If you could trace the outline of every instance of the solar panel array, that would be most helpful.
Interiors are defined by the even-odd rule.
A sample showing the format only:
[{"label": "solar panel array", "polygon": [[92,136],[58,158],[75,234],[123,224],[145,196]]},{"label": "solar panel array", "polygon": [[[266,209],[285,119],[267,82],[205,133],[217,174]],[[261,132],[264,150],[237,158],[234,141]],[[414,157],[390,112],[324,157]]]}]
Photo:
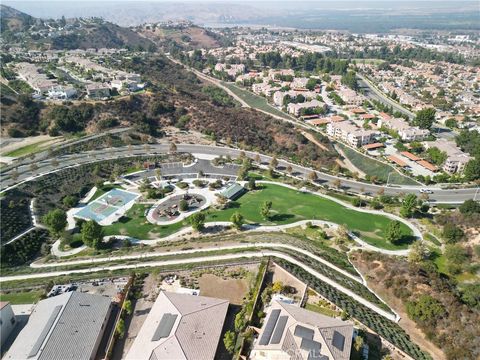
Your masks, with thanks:
[{"label": "solar panel array", "polygon": [[162,317],[158,326],[151,340],[152,341],[157,341],[163,338],[165,338],[169,336],[174,325],[178,315],[177,314],[165,313]]},{"label": "solar panel array", "polygon": [[310,339],[302,338],[301,344],[300,347],[301,349],[309,351],[309,353],[315,354],[319,354],[320,352],[321,347],[321,343],[318,342]]},{"label": "solar panel array", "polygon": [[312,340],[314,336],[314,330],[307,328],[301,325],[297,325],[294,332],[294,335],[305,339],[309,339]]},{"label": "solar panel array", "polygon": [[259,345],[268,345],[272,336],[273,332],[274,329],[279,317],[281,310],[277,309],[275,309],[271,311],[270,316],[266,323],[264,331],[259,341]]},{"label": "solar panel array", "polygon": [[280,316],[278,320],[270,342],[272,344],[279,344],[281,340],[283,334],[288,320],[288,316]]},{"label": "solar panel array", "polygon": [[345,338],[344,336],[337,331],[334,331],[333,335],[332,344],[335,347],[339,350],[342,351],[344,350]]}]

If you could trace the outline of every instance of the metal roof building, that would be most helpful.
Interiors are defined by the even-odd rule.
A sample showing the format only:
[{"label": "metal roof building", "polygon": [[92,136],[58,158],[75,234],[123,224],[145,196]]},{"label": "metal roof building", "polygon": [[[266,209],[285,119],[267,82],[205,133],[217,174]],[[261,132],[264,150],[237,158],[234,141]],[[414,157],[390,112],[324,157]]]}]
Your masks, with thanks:
[{"label": "metal roof building", "polygon": [[346,360],[350,359],[353,331],[352,324],[295,306],[277,301],[272,301],[258,338],[255,342],[250,356],[252,360],[288,359],[305,360]]},{"label": "metal roof building", "polygon": [[246,190],[244,187],[239,184],[235,182],[236,183],[227,184],[227,186],[221,193],[223,196],[230,200],[234,200],[241,196]]},{"label": "metal roof building", "polygon": [[109,318],[111,307],[111,300],[107,297],[85,293],[71,292],[46,299],[39,302],[33,311],[26,325],[19,334],[4,359],[25,360],[65,360],[69,359],[82,360],[89,360],[95,358],[103,333]]},{"label": "metal roof building", "polygon": [[127,360],[179,360],[186,359],[205,360],[214,359],[228,308],[228,301],[214,298],[167,292],[162,291],[156,300],[126,357]]}]

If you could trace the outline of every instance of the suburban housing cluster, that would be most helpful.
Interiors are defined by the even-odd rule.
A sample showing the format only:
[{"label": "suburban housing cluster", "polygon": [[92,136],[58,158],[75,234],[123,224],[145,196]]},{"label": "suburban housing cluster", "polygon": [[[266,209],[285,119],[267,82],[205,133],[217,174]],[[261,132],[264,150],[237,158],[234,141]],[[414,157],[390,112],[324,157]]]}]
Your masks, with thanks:
[{"label": "suburban housing cluster", "polygon": [[[105,345],[109,344],[115,330],[114,325],[118,318],[118,297],[76,291],[69,286],[60,288],[68,290],[53,293],[36,304],[28,320],[9,347],[4,359],[62,359],[67,358],[87,360],[104,357]],[[163,359],[208,360],[217,358],[225,329],[229,304],[228,300],[198,295],[198,291],[181,288],[174,292],[161,290],[126,353],[122,358],[134,360]],[[253,360],[293,359],[306,360],[312,359],[349,360],[353,341],[357,334],[352,322],[326,316],[303,308],[289,297],[275,295],[265,309],[266,314],[261,328],[253,328],[256,333],[250,355]],[[10,304],[3,302],[0,310],[1,320],[2,345],[14,330],[17,320]]]},{"label": "suburban housing cluster", "polygon": [[108,67],[102,64],[103,58],[121,52],[116,49],[89,49],[85,50],[73,50],[65,52],[50,50],[44,52],[34,51],[23,53],[12,52],[19,61],[9,64],[9,69],[21,80],[28,84],[37,99],[60,100],[66,100],[79,98],[85,96],[89,99],[106,99],[115,94],[125,95],[143,89],[145,84],[139,75]]},{"label": "suburban housing cluster", "polygon": [[[222,79],[264,98],[274,108],[315,127],[318,131],[327,136],[368,155],[395,166],[401,171],[413,175],[433,178],[439,174],[448,176],[454,174],[461,175],[466,163],[473,158],[457,147],[454,140],[455,132],[463,129],[478,130],[477,119],[480,113],[478,98],[480,77],[473,66],[438,61],[432,62],[405,61],[393,64],[383,61],[354,60],[347,71],[355,71],[371,87],[370,92],[377,91],[389,99],[387,103],[379,103],[378,96],[370,96],[357,84],[347,83],[340,74],[306,71],[283,66],[269,66],[269,62],[277,63],[280,59],[299,59],[306,54],[329,52],[328,47],[335,43],[335,51],[349,53],[366,49],[407,50],[419,45],[400,36],[381,37],[333,32],[313,34],[298,34],[287,31],[280,32],[237,29],[234,46],[186,51],[185,56],[200,56],[208,61],[202,69],[203,73]],[[430,126],[421,126],[414,122],[415,112],[429,108],[435,109],[435,125],[451,128],[451,135],[445,135]],[[435,152],[446,153],[446,160],[442,157],[432,158],[431,154]],[[412,153],[415,159],[405,156],[405,152]],[[404,111],[399,112],[397,107],[403,107]],[[451,41],[445,38],[437,41]],[[463,42],[454,42],[457,46]],[[271,57],[265,60],[263,55]]]}]

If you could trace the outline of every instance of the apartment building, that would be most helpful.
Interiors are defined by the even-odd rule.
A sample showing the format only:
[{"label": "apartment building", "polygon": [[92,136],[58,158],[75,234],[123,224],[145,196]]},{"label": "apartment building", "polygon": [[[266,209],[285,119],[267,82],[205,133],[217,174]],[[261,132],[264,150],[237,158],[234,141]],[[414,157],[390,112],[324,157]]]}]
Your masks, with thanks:
[{"label": "apartment building", "polygon": [[87,94],[88,98],[93,99],[104,99],[110,97],[110,89],[108,85],[101,83],[91,83],[86,85]]},{"label": "apartment building", "polygon": [[288,104],[287,109],[288,113],[289,113],[295,116],[299,116],[302,114],[302,110],[312,109],[311,110],[318,108],[326,109],[327,108],[326,104],[322,102],[315,99],[313,99],[313,100],[301,103],[292,103]]},{"label": "apartment building", "polygon": [[243,64],[231,64],[217,63],[215,66],[215,71],[228,73],[227,74],[227,75],[233,78],[240,74],[243,74],[245,71],[245,65]]},{"label": "apartment building", "polygon": [[384,127],[392,130],[398,133],[398,134],[403,141],[417,141],[425,139],[430,133],[429,130],[411,126],[408,122],[401,118],[391,118],[381,117],[377,124],[378,128]]},{"label": "apartment building", "polygon": [[345,103],[349,105],[361,106],[364,102],[366,99],[366,97],[362,95],[351,89],[342,86],[338,92],[338,94]]},{"label": "apartment building", "polygon": [[465,165],[473,158],[467,154],[457,147],[455,143],[446,139],[441,138],[435,141],[429,142],[424,142],[426,149],[435,147],[447,154],[447,158],[445,162],[442,167],[444,171],[451,174],[456,173],[461,173],[464,169]]},{"label": "apartment building", "polygon": [[372,130],[366,130],[358,127],[350,121],[346,120],[344,121],[336,122],[332,122],[328,123],[326,129],[329,136],[339,139],[348,144],[355,147],[359,147],[370,143],[374,140],[376,132]]},{"label": "apartment building", "polygon": [[274,80],[278,79],[279,76],[292,76],[292,78],[295,74],[294,70],[292,69],[286,69],[278,70],[270,69],[268,72],[268,77],[270,80]]},{"label": "apartment building", "polygon": [[318,94],[312,91],[304,91],[290,90],[288,91],[276,91],[273,95],[273,101],[275,105],[279,106],[283,106],[284,104],[284,100],[285,96],[288,96],[293,99],[300,95],[302,95],[305,99],[309,100],[314,99],[316,98]]}]

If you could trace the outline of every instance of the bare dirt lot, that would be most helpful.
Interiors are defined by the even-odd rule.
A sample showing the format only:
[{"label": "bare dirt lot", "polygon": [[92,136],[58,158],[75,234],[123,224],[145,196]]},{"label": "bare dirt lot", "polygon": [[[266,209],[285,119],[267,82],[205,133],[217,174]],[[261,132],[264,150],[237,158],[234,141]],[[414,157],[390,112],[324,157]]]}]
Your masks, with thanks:
[{"label": "bare dirt lot", "polygon": [[238,305],[242,303],[244,297],[248,290],[248,282],[244,279],[224,279],[212,274],[204,274],[199,278],[200,294],[204,296],[220,298],[229,300],[230,303]]}]

